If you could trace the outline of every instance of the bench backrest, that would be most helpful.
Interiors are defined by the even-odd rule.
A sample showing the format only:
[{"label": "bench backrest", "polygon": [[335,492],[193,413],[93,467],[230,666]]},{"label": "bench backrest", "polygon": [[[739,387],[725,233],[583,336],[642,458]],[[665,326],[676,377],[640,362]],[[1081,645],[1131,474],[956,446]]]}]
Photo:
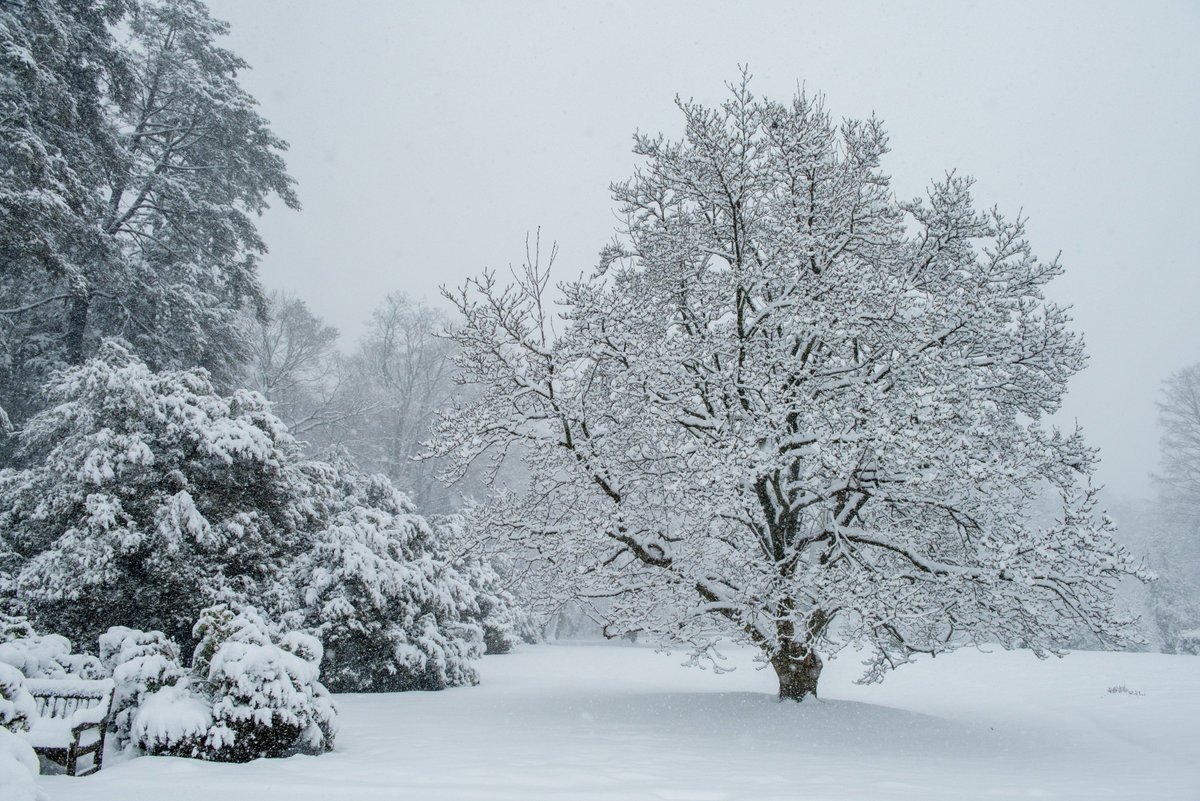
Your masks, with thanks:
[{"label": "bench backrest", "polygon": [[96,707],[102,707],[101,715],[107,715],[112,702],[114,686],[110,680],[79,680],[27,679],[24,684],[35,700],[39,717],[57,719],[65,719],[71,717],[75,712]]}]

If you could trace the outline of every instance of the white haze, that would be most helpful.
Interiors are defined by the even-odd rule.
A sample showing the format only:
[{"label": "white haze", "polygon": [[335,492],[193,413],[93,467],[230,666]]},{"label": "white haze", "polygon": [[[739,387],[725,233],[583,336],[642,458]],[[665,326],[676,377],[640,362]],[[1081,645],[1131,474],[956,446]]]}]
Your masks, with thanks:
[{"label": "white haze", "polygon": [[880,115],[891,133],[893,152],[886,163],[901,197],[921,193],[929,180],[950,168],[976,177],[979,200],[1028,215],[1034,250],[1046,259],[1060,251],[1068,272],[1051,287],[1055,299],[1074,304],[1077,326],[1087,337],[1092,365],[1075,379],[1060,422],[1081,422],[1104,456],[1099,475],[1120,496],[1148,496],[1158,447],[1154,405],[1162,378],[1200,358],[1200,277],[1192,247],[1199,210],[1200,158],[1197,150],[1200,7],[1195,4],[757,3],[429,3],[211,0],[212,13],[234,24],[229,46],[254,66],[242,79],[278,132],[292,143],[288,164],[298,181],[304,211],[271,210],[260,227],[272,251],[262,266],[266,285],[293,290],[352,341],[380,296],[395,289],[435,302],[438,286],[523,258],[525,233],[541,226],[545,240],[558,240],[560,276],[586,271],[615,228],[607,183],[628,177],[636,163],[629,146],[634,129],[680,136],[675,94],[717,104],[742,63],[749,63],[757,93],[785,99],[802,84],[825,95],[836,116]]}]

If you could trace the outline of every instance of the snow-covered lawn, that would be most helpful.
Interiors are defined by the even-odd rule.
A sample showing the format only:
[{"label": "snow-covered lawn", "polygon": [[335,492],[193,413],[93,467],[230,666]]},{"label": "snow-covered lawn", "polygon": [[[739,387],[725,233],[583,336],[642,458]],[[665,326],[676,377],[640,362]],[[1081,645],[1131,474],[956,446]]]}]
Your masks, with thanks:
[{"label": "snow-covered lawn", "polygon": [[[749,652],[730,652],[737,671],[723,675],[680,667],[681,655],[662,655],[646,648],[605,645],[548,645],[483,660],[481,686],[435,693],[339,696],[341,731],[333,754],[233,765],[152,757],[113,762],[92,778],[41,777],[49,801],[219,801],[432,799],[621,801],[625,799],[721,800],[928,799],[1200,799],[1200,658],[1151,654],[1076,653],[1063,660],[1040,661],[1027,653],[961,652],[902,669],[880,686],[856,687],[857,662],[852,655],[830,662],[823,677],[824,701],[800,704],[776,702],[771,674],[754,669]],[[1143,694],[1109,693],[1118,684]]]}]

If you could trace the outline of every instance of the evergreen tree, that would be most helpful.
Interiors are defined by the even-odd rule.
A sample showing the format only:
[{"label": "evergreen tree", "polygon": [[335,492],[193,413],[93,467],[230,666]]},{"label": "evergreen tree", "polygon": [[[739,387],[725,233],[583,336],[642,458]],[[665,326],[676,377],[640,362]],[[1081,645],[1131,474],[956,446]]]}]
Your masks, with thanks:
[{"label": "evergreen tree", "polygon": [[0,83],[0,298],[0,405],[16,425],[43,406],[38,388],[54,369],[83,362],[106,336],[122,336],[148,363],[160,368],[206,367],[221,386],[236,373],[246,352],[240,321],[244,306],[263,311],[256,261],[266,249],[253,222],[272,196],[299,207],[281,155],[287,144],[273,134],[236,78],[246,63],[218,44],[228,25],[213,19],[199,0],[23,0],[0,8],[0,55],[11,78]]},{"label": "evergreen tree", "polygon": [[[128,657],[168,653],[167,641],[190,643],[199,610],[222,602],[257,606],[273,618],[316,633],[325,643],[327,684],[338,690],[437,689],[476,682],[472,661],[484,652],[477,591],[437,548],[434,530],[384,476],[365,476],[345,460],[309,461],[259,393],[244,391],[219,396],[203,369],[154,372],[119,343],[106,340],[97,357],[63,372],[46,391],[56,405],[32,418],[21,434],[30,469],[0,471],[0,548],[8,552],[5,606],[30,614],[40,626],[88,643],[112,625],[156,631],[120,643],[151,649]],[[162,685],[169,665],[156,657],[131,670]],[[211,655],[200,650],[198,673]]]},{"label": "evergreen tree", "polygon": [[54,406],[31,419],[22,432],[22,449],[32,469],[0,471],[0,540],[19,557],[19,572],[11,582],[20,604],[39,625],[82,642],[95,642],[100,632],[118,624],[162,631],[176,641],[187,642],[198,610],[223,598],[257,596],[304,541],[301,531],[312,517],[305,499],[308,491],[295,443],[258,394],[240,391],[228,397],[217,396],[204,370],[154,372],[119,343],[106,340],[96,358],[63,373],[46,391]]},{"label": "evergreen tree", "polygon": [[472,661],[484,653],[484,641],[476,595],[467,578],[436,553],[433,528],[383,475],[364,476],[343,461],[324,466],[327,474],[313,484],[323,488],[328,525],[316,536],[314,546],[295,566],[296,583],[302,600],[299,611],[285,618],[287,624],[313,630],[325,645],[324,681],[333,691],[370,691],[433,690],[478,682]]}]

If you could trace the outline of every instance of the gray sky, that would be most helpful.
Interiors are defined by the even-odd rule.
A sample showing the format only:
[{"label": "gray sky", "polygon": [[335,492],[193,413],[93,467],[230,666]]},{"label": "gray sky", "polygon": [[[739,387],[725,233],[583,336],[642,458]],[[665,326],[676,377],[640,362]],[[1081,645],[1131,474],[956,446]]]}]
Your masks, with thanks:
[{"label": "gray sky", "polygon": [[975,177],[979,203],[1027,213],[1034,251],[1046,259],[1061,251],[1067,271],[1049,290],[1054,299],[1075,305],[1076,328],[1086,334],[1092,364],[1073,381],[1061,421],[1079,420],[1102,453],[1100,479],[1121,495],[1147,495],[1157,455],[1156,399],[1161,379],[1200,358],[1200,272],[1193,249],[1200,209],[1200,47],[1200,5],[1193,3],[881,3],[621,2],[555,3],[208,0],[214,14],[234,24],[228,45],[254,67],[242,77],[278,133],[290,141],[289,168],[298,181],[304,211],[271,210],[260,225],[271,251],[262,268],[267,286],[291,289],[353,341],[378,298],[394,288],[433,302],[439,283],[458,284],[484,267],[519,262],[526,232],[541,226],[544,240],[558,240],[560,276],[588,270],[615,227],[607,186],[632,172],[631,135],[635,130],[681,135],[675,94],[717,104],[742,63],[750,64],[756,93],[784,100],[801,84],[825,95],[835,116],[880,115],[890,131],[893,152],[885,163],[902,198],[914,196],[949,168]]}]

